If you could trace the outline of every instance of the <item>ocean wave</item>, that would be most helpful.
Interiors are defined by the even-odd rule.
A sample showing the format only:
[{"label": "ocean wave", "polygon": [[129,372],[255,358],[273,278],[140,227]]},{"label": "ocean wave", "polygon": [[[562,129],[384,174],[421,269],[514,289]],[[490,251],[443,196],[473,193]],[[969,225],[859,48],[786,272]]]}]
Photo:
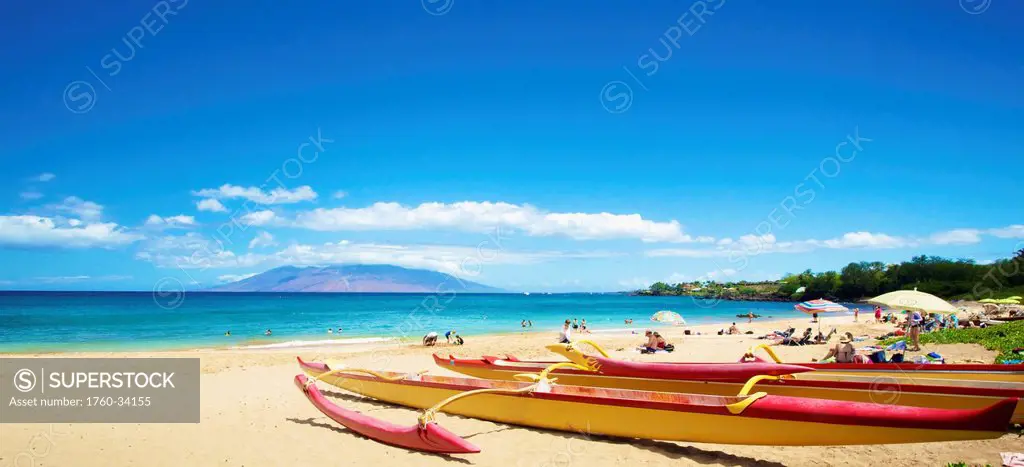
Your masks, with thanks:
[{"label": "ocean wave", "polygon": [[645,328],[639,327],[641,328],[612,328],[608,329],[596,328],[592,329],[588,328],[591,333],[621,333],[633,331],[641,331]]},{"label": "ocean wave", "polygon": [[267,344],[247,345],[232,347],[234,349],[241,349],[245,350],[260,349],[295,348],[298,347],[317,347],[322,346],[347,345],[377,343],[396,341],[397,339],[393,338],[377,337],[361,338],[331,339],[323,340],[296,340]]}]

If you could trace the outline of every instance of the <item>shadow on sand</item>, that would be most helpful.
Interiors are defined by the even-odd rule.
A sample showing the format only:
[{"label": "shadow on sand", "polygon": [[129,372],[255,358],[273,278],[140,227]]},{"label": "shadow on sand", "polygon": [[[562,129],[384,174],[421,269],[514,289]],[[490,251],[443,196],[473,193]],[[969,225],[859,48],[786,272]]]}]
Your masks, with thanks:
[{"label": "shadow on sand", "polygon": [[[323,423],[314,418],[299,419],[297,418],[287,418],[286,420],[293,423],[331,430],[337,433],[350,434],[365,439],[372,440],[364,435],[339,425],[331,423]],[[395,446],[391,446],[397,449],[401,449],[410,453],[437,458],[451,462],[455,462],[465,464],[473,464],[469,460],[446,454],[422,452],[403,448]]]}]

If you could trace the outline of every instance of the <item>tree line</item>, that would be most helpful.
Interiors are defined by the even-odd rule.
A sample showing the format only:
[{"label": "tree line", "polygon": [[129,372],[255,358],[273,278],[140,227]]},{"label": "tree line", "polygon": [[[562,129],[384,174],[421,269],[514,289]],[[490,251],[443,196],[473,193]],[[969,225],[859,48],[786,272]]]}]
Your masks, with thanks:
[{"label": "tree line", "polygon": [[745,281],[731,282],[699,281],[671,284],[656,282],[645,290],[635,291],[641,295],[683,295],[761,300],[806,300],[820,298],[839,301],[854,301],[879,295],[892,291],[916,288],[921,291],[949,299],[970,299],[999,298],[1009,295],[1024,295],[1024,248],[1012,257],[984,265],[965,259],[952,259],[922,255],[897,264],[887,264],[880,262],[862,262],[850,263],[839,271],[813,272],[809,269],[798,274],[788,274],[778,281],[750,282]]}]

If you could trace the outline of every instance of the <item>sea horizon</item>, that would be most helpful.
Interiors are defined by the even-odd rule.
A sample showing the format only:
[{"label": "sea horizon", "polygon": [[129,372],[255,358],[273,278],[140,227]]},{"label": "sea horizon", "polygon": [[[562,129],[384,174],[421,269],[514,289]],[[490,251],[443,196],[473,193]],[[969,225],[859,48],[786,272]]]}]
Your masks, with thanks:
[{"label": "sea horizon", "polygon": [[[55,353],[89,351],[166,351],[216,348],[261,349],[418,341],[425,333],[454,330],[468,340],[476,336],[523,332],[556,334],[565,319],[586,319],[591,332],[620,332],[664,325],[648,320],[655,311],[670,310],[681,313],[690,325],[728,323],[751,311],[765,317],[779,318],[807,316],[793,309],[791,302],[747,301],[707,301],[680,296],[666,297],[635,296],[618,293],[471,293],[443,296],[439,294],[388,292],[191,292],[171,297],[140,291],[0,291],[0,353]],[[533,321],[532,326],[522,328],[522,320]]]}]

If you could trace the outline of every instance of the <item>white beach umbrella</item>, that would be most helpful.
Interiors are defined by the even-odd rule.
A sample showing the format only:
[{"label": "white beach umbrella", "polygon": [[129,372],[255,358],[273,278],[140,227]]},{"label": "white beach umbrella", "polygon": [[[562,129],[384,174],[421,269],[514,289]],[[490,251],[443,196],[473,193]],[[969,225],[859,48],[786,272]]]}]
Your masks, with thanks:
[{"label": "white beach umbrella", "polygon": [[935,313],[952,314],[958,312],[957,308],[946,301],[934,295],[919,291],[915,290],[903,290],[887,293],[868,300],[868,303],[885,306],[889,308],[918,311],[926,313]]}]

